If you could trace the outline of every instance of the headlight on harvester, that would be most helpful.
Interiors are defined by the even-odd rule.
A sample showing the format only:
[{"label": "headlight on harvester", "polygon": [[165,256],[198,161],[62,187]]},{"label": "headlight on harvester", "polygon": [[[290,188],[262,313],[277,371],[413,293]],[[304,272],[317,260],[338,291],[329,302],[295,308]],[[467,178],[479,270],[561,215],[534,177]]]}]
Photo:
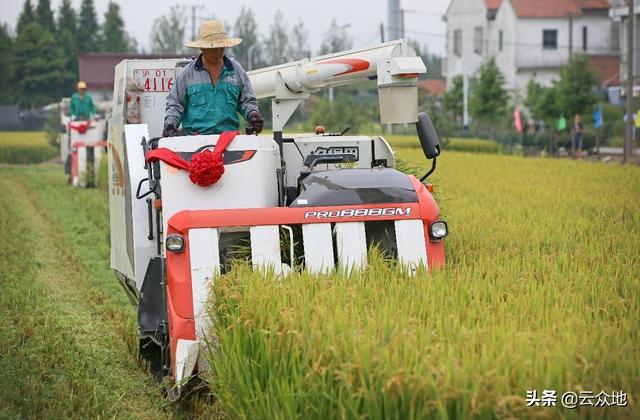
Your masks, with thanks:
[{"label": "headlight on harvester", "polygon": [[172,234],[174,235],[168,235],[165,242],[166,249],[173,252],[182,252],[184,249],[184,240],[182,236],[177,234]]},{"label": "headlight on harvester", "polygon": [[435,221],[430,224],[429,229],[429,235],[432,240],[436,241],[441,240],[448,235],[448,224],[444,221]]}]

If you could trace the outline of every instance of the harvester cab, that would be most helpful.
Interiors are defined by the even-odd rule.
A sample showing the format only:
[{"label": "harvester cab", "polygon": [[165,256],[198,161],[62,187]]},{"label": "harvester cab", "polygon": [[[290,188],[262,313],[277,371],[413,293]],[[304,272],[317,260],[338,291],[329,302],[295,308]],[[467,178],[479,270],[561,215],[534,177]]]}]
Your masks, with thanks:
[{"label": "harvester cab", "polygon": [[81,187],[96,186],[100,162],[107,144],[105,140],[106,124],[106,118],[97,118],[93,120],[77,121],[72,120],[69,112],[70,98],[63,98],[60,104],[61,134],[60,150],[65,169],[65,173],[69,175],[70,183],[74,186]]},{"label": "harvester cab", "polygon": [[175,398],[186,380],[207,367],[200,350],[209,324],[204,307],[212,280],[228,271],[240,248],[253,268],[284,276],[291,270],[303,269],[315,273],[326,273],[337,269],[352,272],[366,267],[368,249],[375,244],[412,273],[422,266],[428,269],[444,265],[444,239],[448,229],[429,190],[420,180],[395,170],[395,154],[382,136],[305,134],[284,135],[284,126],[299,104],[321,88],[377,79],[382,123],[416,123],[419,137],[428,158],[435,158],[440,152],[437,136],[427,115],[418,113],[417,75],[427,72],[422,61],[403,39],[370,48],[322,56],[248,72],[256,97],[272,97],[273,136],[236,135],[223,154],[224,174],[215,184],[205,187],[192,183],[188,173],[161,161],[147,162],[145,157],[158,148],[168,149],[188,162],[205,150],[214,148],[222,135],[179,136],[161,139],[166,97],[185,60],[125,60],[116,66],[113,114],[109,126],[111,242],[111,265],[138,310],[142,354],[153,358],[152,367],[158,377],[168,377],[177,384],[169,390]]}]

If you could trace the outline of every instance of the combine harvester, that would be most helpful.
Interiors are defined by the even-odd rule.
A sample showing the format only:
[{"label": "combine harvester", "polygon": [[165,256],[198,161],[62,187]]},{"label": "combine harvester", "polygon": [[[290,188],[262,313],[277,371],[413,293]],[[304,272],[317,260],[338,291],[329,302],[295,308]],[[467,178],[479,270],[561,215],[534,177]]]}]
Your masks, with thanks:
[{"label": "combine harvester", "polygon": [[[186,161],[206,149],[213,149],[221,136],[209,135],[160,138],[165,112],[165,99],[177,73],[189,60],[125,60],[116,67],[113,114],[109,127],[110,164],[111,266],[138,309],[141,354],[151,360],[151,367],[157,379],[168,377],[175,386],[168,387],[170,398],[178,398],[185,381],[208,367],[201,351],[209,322],[205,310],[209,287],[215,277],[228,271],[235,251],[243,243],[254,269],[285,275],[291,269],[305,269],[318,274],[333,270],[356,271],[366,266],[368,247],[375,243],[413,274],[420,265],[430,269],[444,264],[444,239],[448,229],[424,180],[433,171],[440,148],[435,130],[427,114],[418,114],[417,77],[427,69],[403,39],[374,47],[321,56],[248,73],[257,97],[272,97],[273,136],[237,135],[223,154],[224,174],[217,183],[204,188],[191,182],[188,173],[161,162],[145,163],[145,156],[158,147],[175,151]],[[394,152],[383,137],[334,134],[283,135],[284,125],[301,102],[320,89],[377,79],[382,124],[416,123],[418,136],[427,157],[434,160],[431,170],[420,180],[395,170]],[[126,86],[145,86],[138,101],[133,102]],[[139,115],[140,124],[129,124],[127,115]],[[127,106],[140,106],[133,113]]]},{"label": "combine harvester", "polygon": [[60,148],[61,158],[65,165],[65,173],[69,175],[71,184],[84,188],[97,185],[100,162],[107,143],[104,139],[106,120],[100,119],[83,121],[79,120],[75,121],[71,120],[69,113],[69,98],[64,98],[60,104],[62,138]]}]

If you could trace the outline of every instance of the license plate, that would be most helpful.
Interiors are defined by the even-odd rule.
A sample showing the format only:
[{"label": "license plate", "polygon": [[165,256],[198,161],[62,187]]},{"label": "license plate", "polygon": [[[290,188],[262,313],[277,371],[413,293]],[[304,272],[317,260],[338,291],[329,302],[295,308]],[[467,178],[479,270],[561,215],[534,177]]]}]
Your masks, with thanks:
[{"label": "license plate", "polygon": [[136,69],[134,72],[134,77],[138,83],[142,86],[145,92],[169,92],[173,86],[175,78],[175,69]]}]

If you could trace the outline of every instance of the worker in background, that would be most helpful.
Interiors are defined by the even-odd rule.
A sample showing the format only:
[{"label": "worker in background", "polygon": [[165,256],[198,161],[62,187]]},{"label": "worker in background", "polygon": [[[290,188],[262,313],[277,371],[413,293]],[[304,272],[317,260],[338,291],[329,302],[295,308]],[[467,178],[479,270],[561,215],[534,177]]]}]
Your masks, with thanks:
[{"label": "worker in background", "polygon": [[77,85],[77,92],[73,94],[71,98],[70,108],[71,120],[90,120],[96,115],[96,108],[90,94],[86,92],[87,86],[84,81],[79,81]]},{"label": "worker in background", "polygon": [[186,47],[200,49],[202,52],[197,59],[186,66],[179,73],[167,99],[163,137],[175,136],[181,123],[185,134],[217,134],[227,131],[239,130],[239,113],[245,118],[251,128],[257,133],[263,131],[264,119],[258,108],[256,98],[249,79],[243,67],[236,61],[225,56],[225,48],[236,46],[243,41],[238,38],[228,38],[223,23],[218,20],[204,21],[200,28],[199,39],[185,44]]},{"label": "worker in background", "polygon": [[574,119],[573,129],[572,129],[574,136],[575,156],[578,160],[582,157],[582,153],[583,135],[584,126],[582,122],[579,114],[575,114]]}]

